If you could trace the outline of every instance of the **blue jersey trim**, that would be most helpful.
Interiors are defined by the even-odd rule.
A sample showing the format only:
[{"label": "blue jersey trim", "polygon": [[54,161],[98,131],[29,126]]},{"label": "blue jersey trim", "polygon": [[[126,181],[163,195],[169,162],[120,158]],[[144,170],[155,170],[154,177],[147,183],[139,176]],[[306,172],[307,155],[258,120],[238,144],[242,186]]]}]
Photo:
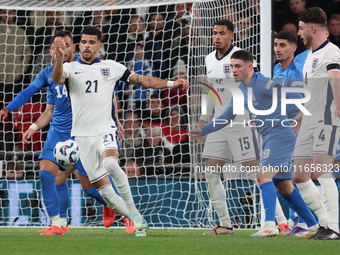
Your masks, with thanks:
[{"label": "blue jersey trim", "polygon": [[225,54],[220,58],[218,58],[217,54],[217,50],[215,54],[216,59],[220,61],[222,59],[230,53],[234,47],[234,46],[232,43],[231,45]]},{"label": "blue jersey trim", "polygon": [[81,64],[90,65],[101,62],[101,59],[100,61],[99,57],[95,58],[91,63],[87,63],[83,61],[80,59],[79,62]]},{"label": "blue jersey trim", "polygon": [[327,45],[330,41],[328,38],[324,43],[320,45],[317,49],[313,50],[312,49],[312,53],[313,53],[321,49]]}]

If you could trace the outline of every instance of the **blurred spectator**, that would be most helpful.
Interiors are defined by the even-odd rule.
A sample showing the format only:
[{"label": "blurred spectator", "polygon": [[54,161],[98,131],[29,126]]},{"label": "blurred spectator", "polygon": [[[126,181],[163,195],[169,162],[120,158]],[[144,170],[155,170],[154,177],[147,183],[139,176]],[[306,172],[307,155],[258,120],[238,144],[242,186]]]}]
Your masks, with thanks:
[{"label": "blurred spectator", "polygon": [[[47,66],[51,65],[55,62],[54,61],[49,51],[50,51],[50,47],[45,47],[43,51],[34,56],[33,73],[33,79],[38,75],[41,70]],[[61,27],[56,27],[55,32],[56,33],[63,30],[65,28],[60,26]],[[46,91],[46,88],[43,88],[43,91]]]},{"label": "blurred spectator", "polygon": [[135,159],[135,148],[141,146],[142,142],[142,133],[143,135],[142,129],[140,125],[140,122],[137,115],[131,111],[126,111],[124,114],[124,122],[123,127],[125,132],[124,139],[122,140],[120,157],[121,165],[125,164],[126,160],[131,159]]},{"label": "blurred spectator", "polygon": [[13,159],[7,163],[6,178],[16,179],[21,178],[25,177],[24,176],[23,163],[19,161],[18,162],[15,156],[14,159]]},{"label": "blurred spectator", "polygon": [[133,178],[140,177],[141,173],[139,167],[135,161],[130,159],[129,161],[128,159],[123,169],[125,173],[126,173],[127,177],[132,179]]},{"label": "blurred spectator", "polygon": [[340,48],[340,15],[338,14],[332,14],[330,17],[328,22],[329,38],[332,43],[336,45]]},{"label": "blurred spectator", "polygon": [[33,55],[36,55],[42,52],[46,49],[49,49],[50,42],[57,29],[62,30],[66,29],[65,28],[59,21],[60,13],[59,11],[46,11],[46,21],[45,26],[42,27],[36,30],[34,37],[32,41],[33,49]]},{"label": "blurred spectator", "polygon": [[179,3],[174,5],[173,13],[174,13],[173,17],[170,18],[172,19],[167,18],[166,20],[166,24],[164,29],[166,33],[170,33],[170,39],[171,37],[172,41],[171,49],[179,44],[179,36],[181,35],[182,23],[182,18],[183,16],[186,12],[187,8],[187,4],[185,3]]},{"label": "blurred spectator", "polygon": [[107,35],[108,27],[104,25],[96,24],[95,27],[100,31],[101,31],[102,36],[101,39],[102,47],[99,51],[99,58],[103,60],[107,59],[109,54],[108,51],[109,46],[108,43]]},{"label": "blurred spectator", "polygon": [[[141,42],[136,45],[134,52],[134,58],[127,63],[126,65],[129,70],[137,74],[145,76],[155,76],[152,63],[148,59],[144,59],[144,44]],[[137,115],[140,117],[142,113],[143,109],[145,109],[147,104],[148,99],[152,93],[153,94],[158,93],[158,90],[151,89],[147,89],[140,86],[134,85],[130,85],[133,91],[132,95],[129,97],[129,101],[135,103],[135,107],[131,107],[136,110]]]},{"label": "blurred spectator", "polygon": [[117,61],[125,64],[126,63],[133,58],[134,54],[134,51],[138,42],[144,41],[145,37],[145,29],[144,20],[140,17],[136,15],[131,16],[131,17],[129,21],[127,37],[125,40],[119,43],[117,55]]},{"label": "blurred spectator", "polygon": [[[222,11],[222,15],[221,19],[225,19],[230,21],[234,24],[236,24],[237,19],[237,15],[235,7],[234,7],[230,5],[225,7],[224,7]],[[235,29],[234,32],[238,31],[237,30],[237,28],[235,25]]]},{"label": "blurred spectator", "polygon": [[[297,26],[293,23],[291,22],[287,22],[282,28],[282,30],[289,31],[297,35],[298,31],[298,30]],[[306,49],[306,48],[300,37],[298,37],[297,49],[294,54],[295,56],[305,51]]]},{"label": "blurred spectator", "polygon": [[[173,89],[164,89],[162,93],[162,98],[163,96],[164,107],[168,107],[171,105],[179,105],[183,108],[186,113],[187,111],[187,105],[186,107],[187,99],[187,91],[175,89],[176,88],[171,88]],[[180,58],[173,69],[172,75],[172,79],[175,81],[179,79],[180,78],[187,79],[187,69],[183,60],[181,59]]]},{"label": "blurred spectator", "polygon": [[183,109],[179,106],[171,106],[166,116],[169,116],[166,122],[166,127],[162,128],[162,131],[164,139],[164,146],[170,150],[173,156],[172,163],[190,163],[189,146],[189,139],[187,131],[187,117],[184,113]]},{"label": "blurred spectator", "polygon": [[236,45],[241,48],[249,50],[256,58],[257,63],[260,63],[259,55],[260,51],[260,35],[259,33],[255,33],[255,25],[254,27],[250,18],[246,16],[242,16],[237,23],[238,30],[235,37],[236,42],[237,41]]},{"label": "blurred spectator", "polygon": [[298,16],[301,11],[305,10],[306,6],[306,1],[304,0],[289,0],[290,12],[285,15],[284,19],[285,23],[290,22],[297,25],[298,23]]},{"label": "blurred spectator", "polygon": [[164,107],[161,99],[158,93],[156,94],[152,94],[149,99],[148,107],[148,111],[144,111],[142,121],[143,119],[143,127],[147,127],[156,125],[157,126],[164,127],[165,125],[163,121],[163,117],[162,111]]},{"label": "blurred spectator", "polygon": [[[13,99],[14,94],[19,93],[22,89],[23,75],[27,70],[30,59],[31,53],[28,40],[25,31],[15,25],[14,21],[16,13],[14,10],[1,9],[0,12],[0,60],[0,101],[3,105],[4,99],[4,93],[6,93],[6,101],[8,102]],[[1,109],[4,106],[0,105]]]},{"label": "blurred spectator", "polygon": [[[4,108],[5,102],[10,102],[23,88],[24,74],[26,73],[29,66],[31,51],[25,31],[15,25],[15,20],[16,12],[13,10],[1,9],[0,12],[0,68],[0,109]],[[7,117],[8,123],[0,122],[0,151],[6,150],[9,151],[13,150],[13,126],[11,120],[12,116]],[[8,132],[6,135],[3,131],[5,130],[4,125]]]},{"label": "blurred spectator", "polygon": [[108,12],[105,10],[95,10],[97,11],[93,11],[92,15],[92,19],[91,23],[93,26],[96,25],[102,25],[100,26],[110,25],[110,20],[108,18]]},{"label": "blurred spectator", "polygon": [[[32,11],[31,10],[29,20],[30,18],[30,23],[34,28],[34,32],[38,29],[42,27],[46,24],[47,18],[50,15],[47,15],[45,11],[39,11],[41,10],[37,11]],[[69,15],[66,11],[59,11],[58,14],[58,20],[60,24],[61,25],[65,27],[70,27],[71,25],[71,19]]]},{"label": "blurred spectator", "polygon": [[165,148],[162,139],[162,129],[157,126],[153,126],[146,129],[146,136],[143,140],[142,146],[136,149],[136,157],[138,165],[145,167],[145,173],[148,175],[160,174],[164,174],[164,163],[171,163],[171,155],[169,149]]}]

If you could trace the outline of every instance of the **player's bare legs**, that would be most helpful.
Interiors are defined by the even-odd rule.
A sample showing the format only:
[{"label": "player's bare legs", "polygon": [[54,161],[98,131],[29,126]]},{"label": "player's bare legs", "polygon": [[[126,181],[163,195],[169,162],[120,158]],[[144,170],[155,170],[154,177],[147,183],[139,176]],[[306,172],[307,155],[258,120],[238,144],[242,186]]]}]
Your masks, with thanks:
[{"label": "player's bare legs", "polygon": [[[233,228],[231,222],[226,202],[226,193],[221,180],[220,175],[221,177],[221,172],[211,172],[213,173],[205,172],[205,176],[208,186],[208,190],[215,210],[218,216],[221,224],[217,226],[213,229],[207,232],[203,233],[203,235],[207,235],[234,234]],[[214,159],[206,158],[205,163],[207,168],[211,167],[215,167],[215,169],[222,169],[225,163],[225,161]]]},{"label": "player's bare legs", "polygon": [[328,214],[322,202],[321,197],[319,191],[311,179],[311,173],[303,170],[306,169],[310,169],[311,164],[314,163],[312,159],[303,158],[294,160],[295,170],[293,174],[293,180],[296,184],[300,192],[302,197],[311,210],[313,211],[318,218],[321,226],[328,226]]}]

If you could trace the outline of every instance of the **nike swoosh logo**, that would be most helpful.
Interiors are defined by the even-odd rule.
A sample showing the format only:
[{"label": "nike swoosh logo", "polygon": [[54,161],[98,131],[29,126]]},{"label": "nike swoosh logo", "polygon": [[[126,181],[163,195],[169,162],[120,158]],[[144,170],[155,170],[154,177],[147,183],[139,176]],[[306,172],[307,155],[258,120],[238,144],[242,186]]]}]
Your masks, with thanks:
[{"label": "nike swoosh logo", "polygon": [[315,146],[318,147],[324,144],[319,144]]},{"label": "nike swoosh logo", "polygon": [[207,72],[210,73],[214,70],[213,69],[209,71]]},{"label": "nike swoosh logo", "polygon": [[84,72],[75,72],[75,74],[79,74]]},{"label": "nike swoosh logo", "polygon": [[52,81],[54,80],[50,77],[49,76],[48,81]]},{"label": "nike swoosh logo", "polygon": [[242,153],[242,156],[244,156],[250,152],[245,152],[247,153]]}]

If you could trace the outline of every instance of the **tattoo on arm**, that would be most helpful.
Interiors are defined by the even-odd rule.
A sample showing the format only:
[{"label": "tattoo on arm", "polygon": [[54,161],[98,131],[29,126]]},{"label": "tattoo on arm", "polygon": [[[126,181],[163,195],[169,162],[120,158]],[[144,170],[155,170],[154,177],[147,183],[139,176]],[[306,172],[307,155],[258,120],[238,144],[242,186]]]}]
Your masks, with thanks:
[{"label": "tattoo on arm", "polygon": [[141,81],[140,76],[141,75],[137,75],[136,79],[138,83],[139,82]]}]

